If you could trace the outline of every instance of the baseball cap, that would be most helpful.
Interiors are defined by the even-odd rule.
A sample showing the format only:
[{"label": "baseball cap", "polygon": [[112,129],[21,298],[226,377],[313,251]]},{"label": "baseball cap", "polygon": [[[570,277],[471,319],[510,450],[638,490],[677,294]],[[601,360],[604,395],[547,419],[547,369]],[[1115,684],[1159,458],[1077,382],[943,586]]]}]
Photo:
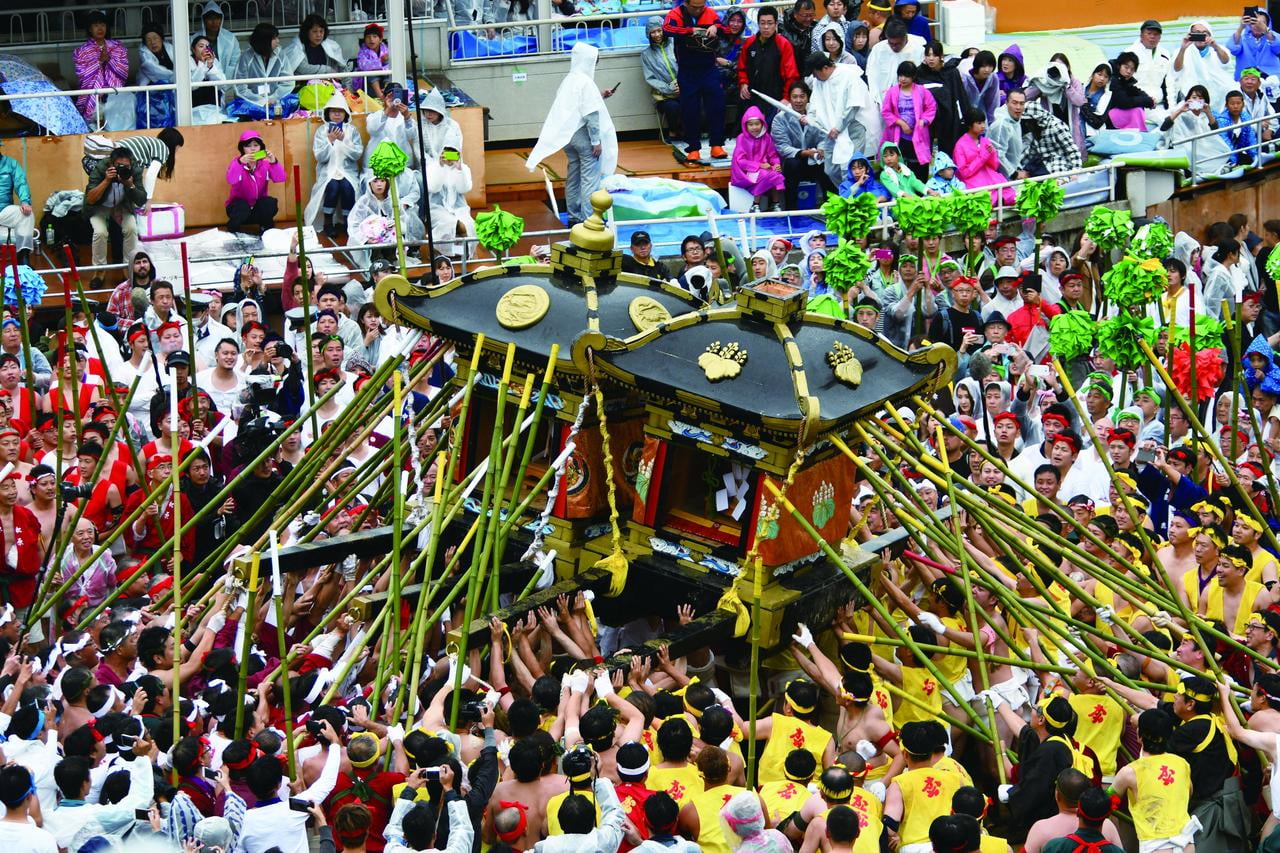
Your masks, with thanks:
[{"label": "baseball cap", "polygon": [[188,352],[184,350],[179,350],[169,354],[166,364],[170,366],[175,365],[179,365],[190,366],[190,356]]},{"label": "baseball cap", "polygon": [[1162,32],[1163,28],[1162,24],[1156,19],[1147,19],[1142,24],[1140,30],[1154,30]]},{"label": "baseball cap", "polygon": [[650,235],[647,231],[640,230],[632,234],[630,241],[630,245],[644,245],[652,243]]}]

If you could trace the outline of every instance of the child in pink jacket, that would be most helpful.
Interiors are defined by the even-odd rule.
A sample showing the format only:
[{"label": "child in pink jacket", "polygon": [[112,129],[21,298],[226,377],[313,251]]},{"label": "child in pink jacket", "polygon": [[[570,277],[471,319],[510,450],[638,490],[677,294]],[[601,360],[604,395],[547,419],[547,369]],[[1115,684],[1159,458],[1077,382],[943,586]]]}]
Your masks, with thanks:
[{"label": "child in pink jacket", "polygon": [[[884,93],[881,109],[884,126],[883,141],[895,143],[903,155],[904,161],[921,182],[928,179],[928,165],[932,158],[931,125],[936,115],[936,101],[928,89],[915,83],[916,65],[908,60],[898,65],[898,85],[891,87]],[[909,140],[910,144],[904,144],[903,140]]]}]

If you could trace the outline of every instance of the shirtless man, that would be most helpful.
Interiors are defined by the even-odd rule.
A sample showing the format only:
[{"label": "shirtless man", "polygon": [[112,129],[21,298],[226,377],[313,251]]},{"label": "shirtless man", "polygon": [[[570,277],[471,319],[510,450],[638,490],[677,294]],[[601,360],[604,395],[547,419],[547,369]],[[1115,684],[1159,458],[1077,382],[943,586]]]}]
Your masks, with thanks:
[{"label": "shirtless man", "polygon": [[523,806],[527,821],[524,833],[519,838],[508,841],[513,849],[529,850],[545,836],[547,803],[551,797],[568,789],[568,781],[563,775],[553,772],[554,756],[548,756],[546,762],[537,736],[520,740],[514,743],[507,758],[516,778],[498,783],[490,802],[483,828],[484,839],[489,842],[495,840],[494,819],[499,813],[518,804]]},{"label": "shirtless man", "polygon": [[[32,502],[27,506],[41,523],[41,544],[42,552],[48,550],[52,541],[57,515],[57,502],[58,486],[55,471],[47,465],[38,465],[31,468],[28,474],[28,488]],[[69,529],[70,520],[68,516],[63,518],[63,532]]]},{"label": "shirtless man", "polygon": [[1185,512],[1176,512],[1168,524],[1168,544],[1157,551],[1157,558],[1167,574],[1174,590],[1182,589],[1182,580],[1185,575],[1196,568],[1195,541],[1190,534],[1191,529],[1198,526],[1198,522]]},{"label": "shirtless man", "polygon": [[17,429],[10,426],[0,428],[0,469],[7,464],[12,464],[14,469],[23,475],[17,482],[18,486],[18,503],[25,506],[30,503],[31,497],[27,477],[31,469],[31,464],[20,459],[21,443],[21,437]]},{"label": "shirtless man", "polygon": [[1231,537],[1234,543],[1249,550],[1252,562],[1247,572],[1248,579],[1260,583],[1268,590],[1270,603],[1280,603],[1280,585],[1275,582],[1280,579],[1280,566],[1273,555],[1262,547],[1261,541],[1262,529],[1260,523],[1246,512],[1239,512],[1236,517],[1231,529]]}]

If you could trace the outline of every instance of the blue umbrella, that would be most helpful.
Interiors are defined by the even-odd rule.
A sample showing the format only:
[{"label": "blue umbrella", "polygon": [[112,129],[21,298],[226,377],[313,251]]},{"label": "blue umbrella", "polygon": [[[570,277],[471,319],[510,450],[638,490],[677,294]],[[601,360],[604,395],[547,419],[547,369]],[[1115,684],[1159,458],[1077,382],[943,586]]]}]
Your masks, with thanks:
[{"label": "blue umbrella", "polygon": [[[83,118],[76,109],[72,98],[63,96],[14,100],[8,101],[12,110],[35,124],[51,135],[85,134],[89,130]],[[48,78],[28,63],[12,55],[0,53],[0,90],[9,95],[61,91]]]}]

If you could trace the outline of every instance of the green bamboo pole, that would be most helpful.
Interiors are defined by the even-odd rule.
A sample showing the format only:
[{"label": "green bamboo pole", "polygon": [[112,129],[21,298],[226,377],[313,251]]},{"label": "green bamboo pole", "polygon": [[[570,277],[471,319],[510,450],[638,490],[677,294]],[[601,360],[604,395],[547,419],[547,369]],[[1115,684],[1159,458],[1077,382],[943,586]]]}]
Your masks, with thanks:
[{"label": "green bamboo pole", "polygon": [[[269,535],[272,576],[272,594],[276,620],[277,640],[277,648],[282,661],[287,654],[284,597],[285,593],[283,576],[280,570],[278,541],[275,529],[270,529]],[[284,710],[284,726],[286,737],[287,759],[290,778],[295,778],[296,770],[296,763],[291,685],[286,677],[280,685]],[[333,614],[340,614],[342,610],[334,610]]]},{"label": "green bamboo pole", "polygon": [[[500,571],[505,551],[499,547],[501,524],[501,509],[506,502],[506,494],[511,475],[514,458],[519,450],[519,441],[513,440],[505,453],[498,451],[503,458],[502,469],[497,479],[494,495],[494,505],[492,511],[497,518],[490,525],[488,530],[490,541],[488,546],[492,556],[492,563],[488,589],[492,592],[488,599],[491,610],[496,612],[499,608],[500,588]],[[514,420],[511,434],[513,439],[518,438],[529,403],[534,376],[531,372],[526,377]],[[497,465],[497,460],[491,460],[491,465]],[[518,494],[518,484],[513,491]],[[505,388],[499,392],[506,393]]]},{"label": "green bamboo pole", "polygon": [[235,719],[235,736],[237,740],[244,736],[244,713],[245,703],[241,700],[247,692],[248,663],[255,633],[257,619],[255,606],[259,583],[260,552],[255,551],[252,556],[250,578],[247,587],[247,602],[242,618],[244,633],[242,645],[239,651],[239,660],[237,680],[238,686],[237,696],[242,698],[237,703]]},{"label": "green bamboo pole", "polygon": [[[526,437],[521,459],[514,481],[515,485],[510,499],[508,517],[510,518],[515,506],[520,499],[521,491],[537,441],[538,431],[554,375],[556,371],[559,349],[559,343],[554,343],[551,347],[534,411],[532,423]],[[498,547],[505,553],[510,529],[505,525],[500,530]]]}]

